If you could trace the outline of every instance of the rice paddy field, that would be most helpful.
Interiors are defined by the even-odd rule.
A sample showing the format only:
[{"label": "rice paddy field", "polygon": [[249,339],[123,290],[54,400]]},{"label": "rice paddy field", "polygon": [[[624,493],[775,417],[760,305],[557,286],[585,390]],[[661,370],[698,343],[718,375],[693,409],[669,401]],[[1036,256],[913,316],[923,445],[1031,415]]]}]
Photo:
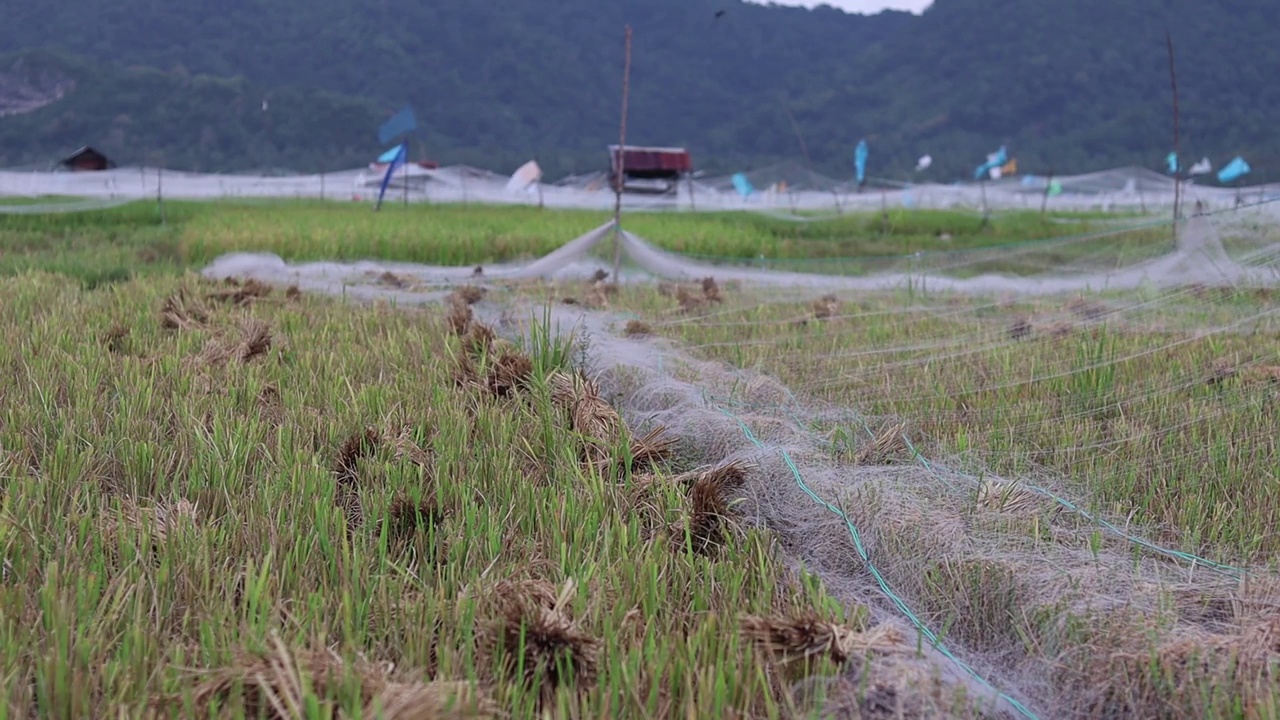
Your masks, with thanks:
[{"label": "rice paddy field", "polygon": [[[13,380],[0,385],[0,702],[3,718],[874,717],[1280,717],[1280,648],[1280,305],[1272,288],[1185,286],[1039,297],[954,295],[919,288],[817,297],[726,282],[612,284],[606,279],[455,288],[445,301],[357,303],[242,280],[214,281],[189,272],[232,250],[270,251],[290,260],[374,258],[461,266],[539,256],[607,220],[595,214],[476,207],[418,208],[374,216],[365,206],[168,204],[163,225],[151,205],[53,216],[0,216],[0,362]],[[667,250],[727,262],[860,274],[920,261],[962,275],[1118,267],[1170,249],[1167,223],[1083,216],[974,216],[924,211],[797,222],[743,215],[636,215],[626,227]],[[1273,227],[1222,238],[1230,253],[1272,263]]]},{"label": "rice paddy field", "polygon": [[[139,202],[105,210],[43,215],[0,214],[0,275],[31,269],[47,269],[82,278],[87,284],[110,283],[134,276],[200,268],[222,254],[236,251],[269,252],[288,260],[380,260],[452,265],[475,265],[540,257],[611,219],[609,214],[584,211],[554,211],[520,207],[389,205],[376,216],[368,205],[312,202],[228,203],[165,202],[163,215],[154,203]],[[892,266],[925,250],[958,254],[1031,241],[1081,237],[1083,241],[1057,245],[1059,254],[1043,261],[1068,261],[1111,249],[1116,239],[1087,240],[1092,234],[1108,229],[1117,219],[1082,213],[1010,213],[985,224],[976,212],[891,210],[887,213],[849,215],[820,222],[774,218],[746,213],[637,213],[629,216],[628,228],[670,251],[727,262],[761,262],[797,270],[837,269],[854,275]],[[1133,254],[1140,255],[1160,246],[1154,239],[1168,236],[1144,218],[1120,218],[1141,228],[1121,238]],[[1015,260],[1007,269],[1017,273],[1037,270]]]}]

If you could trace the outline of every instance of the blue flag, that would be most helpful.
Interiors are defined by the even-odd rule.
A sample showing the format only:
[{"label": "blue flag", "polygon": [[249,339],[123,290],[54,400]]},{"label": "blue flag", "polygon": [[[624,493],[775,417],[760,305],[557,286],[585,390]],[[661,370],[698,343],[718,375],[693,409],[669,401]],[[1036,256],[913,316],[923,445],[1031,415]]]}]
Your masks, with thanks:
[{"label": "blue flag", "polygon": [[733,175],[731,179],[735,189],[741,196],[745,198],[749,196],[754,192],[754,188],[744,173],[739,172]]},{"label": "blue flag", "polygon": [[391,163],[395,162],[402,149],[402,145],[396,145],[380,155],[377,159],[377,163]]},{"label": "blue flag", "polygon": [[1002,145],[997,152],[988,156],[987,161],[975,169],[974,180],[980,180],[989,174],[992,169],[1005,165],[1008,161],[1006,147]]},{"label": "blue flag", "polygon": [[407,160],[407,143],[402,143],[379,158],[380,162],[389,155],[391,155],[389,166],[381,184],[379,195],[375,209],[380,208],[391,177],[397,168],[405,164]]},{"label": "blue flag", "polygon": [[417,128],[416,118],[411,107],[406,106],[381,125],[378,131],[379,142],[385,145],[397,137],[411,132]]},{"label": "blue flag", "polygon": [[865,139],[860,140],[855,150],[855,174],[858,184],[861,185],[865,182],[866,170],[866,166],[868,158],[868,147]]},{"label": "blue flag", "polygon": [[1247,162],[1241,157],[1238,156],[1220,170],[1217,177],[1220,183],[1228,183],[1237,179],[1249,173],[1251,169]]}]

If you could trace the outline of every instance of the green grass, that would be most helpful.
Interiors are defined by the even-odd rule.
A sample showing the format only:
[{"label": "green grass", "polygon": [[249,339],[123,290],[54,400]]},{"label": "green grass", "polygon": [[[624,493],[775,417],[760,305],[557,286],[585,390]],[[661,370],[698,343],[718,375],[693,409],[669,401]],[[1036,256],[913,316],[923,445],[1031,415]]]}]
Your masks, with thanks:
[{"label": "green grass", "polygon": [[[557,592],[581,642],[599,649],[596,678],[564,680],[548,700],[565,717],[793,717],[791,684],[737,632],[737,615],[814,613],[866,629],[867,608],[837,599],[812,576],[789,574],[782,548],[814,539],[744,530],[711,555],[694,552],[688,527],[694,501],[661,478],[687,468],[671,460],[653,492],[633,474],[583,465],[584,441],[550,391],[548,378],[582,356],[579,347],[526,317],[533,379],[515,398],[499,398],[456,377],[465,344],[446,330],[441,307],[418,311],[273,295],[242,307],[205,299],[215,288],[177,274],[232,249],[275,251],[291,259],[380,258],[463,265],[542,254],[605,220],[603,214],[514,208],[398,207],[376,216],[365,205],[167,203],[167,225],[147,203],[93,213],[0,217],[0,362],[18,382],[0,387],[0,618],[0,688],[14,717],[138,716],[155,699],[192,704],[201,678],[246,667],[245,653],[330,648],[347,663],[346,684],[328,683],[304,703],[334,702],[358,716],[370,678],[355,661],[395,662],[403,682],[468,682],[514,717],[530,717],[554,673],[544,667],[522,684],[492,642],[514,582],[537,581]],[[612,310],[636,316],[692,354],[775,377],[820,415],[793,416],[792,406],[744,405],[748,421],[768,427],[786,417],[810,431],[850,494],[840,496],[888,583],[946,641],[1039,688],[1042,706],[1084,715],[1274,717],[1273,559],[1280,553],[1277,438],[1280,430],[1280,324],[1272,291],[1191,289],[1015,301],[910,291],[841,296],[833,318],[818,320],[813,307],[725,286],[724,303],[685,312],[653,288],[625,288],[604,297]],[[629,215],[627,227],[671,250],[757,263],[826,272],[915,267],[963,275],[986,271],[1034,273],[1054,266],[1115,267],[1168,249],[1163,228],[1081,240],[1093,221],[1047,223],[1035,215],[1005,215],[985,230],[966,214],[899,212],[800,224],[743,214]],[[991,477],[1037,481],[1158,545],[1256,569],[1256,582],[1223,581],[1203,567],[1152,572],[1152,553],[1050,503],[991,510]],[[872,652],[863,666],[857,703],[891,694],[919,712],[928,681],[894,665]],[[182,286],[211,313],[193,328],[164,329],[157,311]],[[255,321],[268,323],[271,350],[247,363],[212,364]],[[334,470],[341,447],[367,427],[384,438],[350,477]],[[184,500],[198,503],[194,519],[170,531],[130,517]],[[516,288],[525,301],[587,295],[585,284]],[[917,455],[895,441],[873,461],[864,453],[871,438],[901,424]],[[865,581],[866,569],[848,548],[850,562],[828,570],[853,585]],[[1258,247],[1258,234],[1226,237],[1236,252]],[[936,710],[965,716],[972,709],[959,699]]]},{"label": "green grass", "polygon": [[[728,406],[768,433],[781,418],[796,423],[831,454],[838,476],[818,492],[851,515],[884,579],[927,624],[954,645],[998,658],[1028,683],[1044,682],[1054,699],[1032,704],[1046,717],[1274,717],[1280,700],[1272,674],[1280,652],[1261,637],[1274,637],[1280,470],[1280,322],[1274,291],[1183,289],[1171,292],[1005,302],[935,293],[862,293],[839,298],[833,316],[819,320],[812,305],[776,301],[754,289],[722,288],[723,302],[682,311],[671,297],[639,287],[622,289],[609,304],[696,357],[776,378],[800,401],[743,391],[709,390],[713,403]],[[1120,531],[1164,547],[1251,569],[1248,582],[1139,546]],[[1023,484],[1044,487],[1093,514],[1093,519],[1066,510]],[[869,460],[864,452],[872,438],[885,440],[884,450]],[[1094,518],[1110,520],[1119,531],[1108,530]]]},{"label": "green grass", "polygon": [[[45,215],[0,215],[0,275],[41,268],[80,277],[90,284],[202,266],[217,256],[234,251],[273,252],[289,260],[344,260],[377,259],[463,266],[542,256],[609,219],[605,212],[553,211],[522,207],[450,206],[389,206],[375,215],[367,204],[301,202],[215,203],[165,202],[164,225],[156,205],[145,201],[107,210]],[[666,249],[719,261],[766,263],[780,268],[857,274],[900,264],[921,251],[948,264],[977,250],[1059,238],[1079,238],[1095,230],[1096,222],[1082,216],[1011,213],[983,226],[979,217],[962,212],[893,210],[804,223],[790,222],[747,213],[672,214],[668,213],[630,213],[625,226]],[[1109,239],[1063,241],[1046,250],[1049,260],[1086,258],[1115,244]],[[1136,256],[1163,248],[1159,231],[1140,231],[1122,236]],[[1037,265],[1016,261],[1005,263],[997,256],[978,265],[1016,272],[1036,271]]]},{"label": "green grass", "polygon": [[[644,290],[631,293],[622,305],[705,356],[770,373],[805,398],[877,417],[905,418],[928,456],[962,459],[976,474],[987,470],[1011,478],[1047,473],[1064,479],[1098,509],[1148,528],[1165,544],[1219,558],[1265,561],[1280,552],[1280,503],[1272,501],[1280,473],[1275,437],[1280,433],[1280,386],[1266,377],[1267,368],[1280,368],[1280,320],[1271,291],[1178,291],[1167,294],[1127,294],[1075,304],[1060,299],[995,305],[989,299],[900,293],[847,298],[835,321],[816,321],[808,305],[760,302],[754,294],[730,293],[728,305],[703,321],[677,314],[674,301]],[[1239,371],[1219,384],[1213,381],[1217,366]],[[1029,336],[1015,339],[1013,327],[1024,320]],[[1087,314],[1094,303],[1106,314],[1092,321]]]},{"label": "green grass", "polygon": [[[738,614],[815,612],[863,628],[866,611],[834,602],[814,578],[787,572],[760,532],[731,533],[721,551],[694,552],[683,529],[692,507],[680,487],[660,482],[647,492],[628,474],[601,473],[579,463],[580,446],[545,389],[546,374],[561,369],[573,352],[562,340],[536,333],[534,389],[507,400],[455,385],[451,375],[462,347],[444,328],[440,311],[412,312],[276,296],[243,308],[214,303],[198,328],[164,329],[158,313],[164,299],[185,285],[195,303],[212,288],[180,279],[133,280],[91,291],[59,275],[31,274],[0,281],[0,363],[16,381],[0,388],[0,552],[5,580],[0,583],[0,702],[16,717],[141,716],[154,700],[180,704],[193,717],[194,688],[207,672],[232,672],[249,662],[243,653],[275,653],[275,637],[292,653],[328,648],[347,662],[394,663],[404,682],[469,682],[515,717],[532,717],[540,688],[554,687],[548,706],[579,717],[780,716],[791,698],[770,667],[737,632]],[[558,591],[571,579],[561,611],[574,622],[575,643],[599,647],[594,679],[553,681],[553,668],[533,669],[528,687],[503,666],[504,651],[491,645],[513,583],[539,581]],[[266,322],[273,337],[268,351],[248,362],[211,363],[210,343],[235,344],[250,321]],[[369,427],[387,438],[347,476],[335,471],[344,441]],[[363,704],[358,677],[308,700],[357,709]],[[130,514],[185,501],[198,507],[186,521],[130,520]]]}]

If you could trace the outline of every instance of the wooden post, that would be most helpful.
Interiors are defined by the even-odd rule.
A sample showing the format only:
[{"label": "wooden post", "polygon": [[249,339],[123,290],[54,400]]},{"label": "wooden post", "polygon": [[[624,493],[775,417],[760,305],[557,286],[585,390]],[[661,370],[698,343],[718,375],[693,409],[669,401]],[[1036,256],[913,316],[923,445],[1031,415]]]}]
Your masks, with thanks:
[{"label": "wooden post", "polygon": [[612,279],[615,284],[619,282],[621,258],[621,231],[620,224],[622,201],[623,174],[625,167],[625,154],[629,93],[629,80],[631,65],[632,28],[628,24],[625,28],[624,68],[619,144],[617,153],[614,182],[615,189],[614,228],[614,254]]}]

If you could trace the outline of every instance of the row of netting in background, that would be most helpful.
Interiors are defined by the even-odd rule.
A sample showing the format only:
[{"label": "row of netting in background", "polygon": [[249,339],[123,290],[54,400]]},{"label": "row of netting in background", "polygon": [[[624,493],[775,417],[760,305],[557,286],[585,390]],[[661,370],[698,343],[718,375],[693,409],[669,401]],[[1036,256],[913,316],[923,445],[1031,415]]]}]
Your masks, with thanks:
[{"label": "row of netting in background", "polygon": [[[821,175],[794,163],[783,163],[733,175],[696,177],[675,184],[669,193],[624,193],[624,208],[651,210],[708,211],[752,210],[804,223],[846,213],[906,208],[964,208],[982,212],[1018,210],[1099,211],[1147,212],[1172,207],[1176,197],[1193,212],[1220,210],[1280,198],[1279,186],[1213,187],[1174,180],[1143,168],[1121,168],[1079,175],[1048,178],[1026,175],[982,182],[951,183],[872,178],[863,186]],[[203,199],[319,199],[346,202],[375,202],[384,176],[375,167],[317,174],[207,174],[138,167],[89,172],[0,171],[0,213],[70,212],[102,208],[142,198]],[[392,173],[383,202],[514,204],[577,209],[613,209],[614,196],[605,172],[568,177],[550,184],[465,166],[430,168],[410,165]]]}]

